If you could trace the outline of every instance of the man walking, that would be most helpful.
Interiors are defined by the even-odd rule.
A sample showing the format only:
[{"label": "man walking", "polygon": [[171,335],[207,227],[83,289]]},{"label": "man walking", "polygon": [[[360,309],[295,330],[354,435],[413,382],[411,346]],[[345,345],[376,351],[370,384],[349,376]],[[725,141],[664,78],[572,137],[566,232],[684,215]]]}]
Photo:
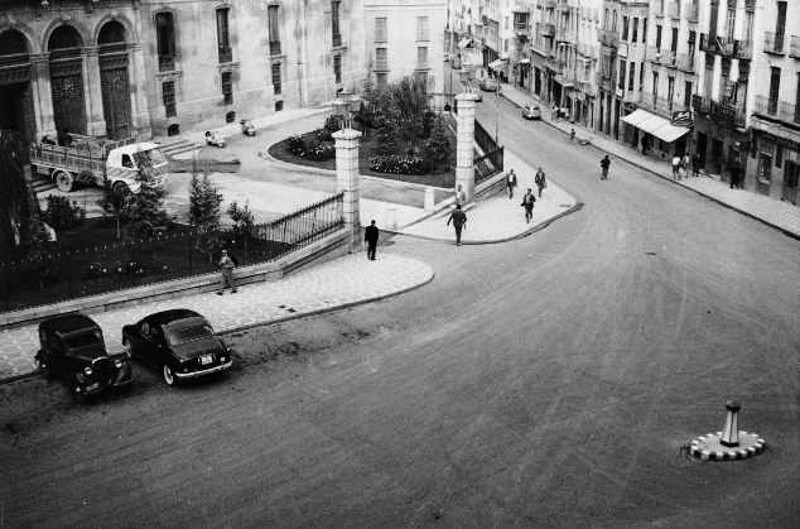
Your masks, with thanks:
[{"label": "man walking", "polygon": [[538,197],[541,198],[543,189],[546,187],[546,178],[545,173],[540,166],[537,171],[535,178],[535,183],[537,187],[538,191]]},{"label": "man walking", "polygon": [[699,153],[695,153],[695,154],[692,160],[692,165],[693,175],[694,177],[698,177],[701,164],[701,158]]},{"label": "man walking", "polygon": [[513,169],[511,169],[508,174],[506,178],[506,185],[508,193],[508,198],[513,200],[513,195],[514,189],[517,185],[517,177]]},{"label": "man walking", "polygon": [[230,288],[232,293],[236,293],[237,290],[234,284],[233,275],[233,271],[235,267],[235,263],[224,248],[221,252],[221,258],[219,262],[219,268],[220,266],[222,276],[221,281],[221,287],[217,294],[219,295],[223,295],[225,289]]},{"label": "man walking", "polygon": [[603,159],[602,159],[600,163],[602,171],[601,180],[608,180],[608,175],[609,169],[611,162],[609,156],[605,155]]},{"label": "man walking", "polygon": [[448,227],[452,221],[455,230],[456,238],[456,245],[459,246],[461,245],[461,234],[466,224],[467,220],[466,214],[462,210],[461,205],[457,205],[455,210],[449,215],[447,222]]},{"label": "man walking", "polygon": [[680,168],[681,158],[676,152],[672,160],[672,174],[673,180],[680,180]]},{"label": "man walking", "polygon": [[373,219],[371,222],[370,226],[366,227],[365,232],[365,241],[367,244],[367,258],[370,260],[376,260],[376,251],[377,245],[379,238],[379,230],[376,225],[376,221]]},{"label": "man walking", "polygon": [[523,206],[525,211],[525,215],[526,223],[530,223],[532,217],[534,206],[536,199],[531,189],[529,187],[526,193],[523,197],[523,200],[521,206]]}]

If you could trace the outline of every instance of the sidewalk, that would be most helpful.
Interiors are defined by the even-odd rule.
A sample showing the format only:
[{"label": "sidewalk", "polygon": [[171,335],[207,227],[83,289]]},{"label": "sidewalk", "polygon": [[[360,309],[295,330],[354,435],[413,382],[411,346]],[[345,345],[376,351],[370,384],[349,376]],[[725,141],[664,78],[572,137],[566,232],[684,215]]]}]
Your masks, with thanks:
[{"label": "sidewalk", "polygon": [[[379,248],[377,261],[368,261],[363,253],[353,254],[302,270],[278,281],[243,286],[238,293],[219,296],[212,293],[195,294],[181,298],[147,303],[91,315],[102,327],[109,351],[121,350],[121,329],[124,324],[134,323],[149,313],[175,308],[186,308],[194,310],[206,316],[218,332],[227,332],[256,325],[272,323],[384,298],[401,293],[425,284],[433,279],[434,273],[430,266],[417,260],[381,252]],[[0,355],[0,380],[31,373],[35,370],[34,356],[38,348],[37,325],[34,324],[0,331],[0,341],[3,345]]]},{"label": "sidewalk", "polygon": [[[606,152],[637,167],[703,195],[719,203],[765,223],[795,238],[800,238],[800,207],[749,191],[738,189],[730,189],[729,185],[704,173],[699,177],[686,177],[676,181],[672,179],[670,162],[666,160],[657,160],[642,154],[632,147],[596,133],[578,124],[573,124],[566,120],[552,120],[551,112],[547,105],[539,104],[542,108],[542,120],[567,135],[573,127],[576,132],[576,141],[585,141]],[[511,102],[521,107],[531,102],[539,102],[538,97],[526,93],[511,84],[502,84],[502,95]]]}]

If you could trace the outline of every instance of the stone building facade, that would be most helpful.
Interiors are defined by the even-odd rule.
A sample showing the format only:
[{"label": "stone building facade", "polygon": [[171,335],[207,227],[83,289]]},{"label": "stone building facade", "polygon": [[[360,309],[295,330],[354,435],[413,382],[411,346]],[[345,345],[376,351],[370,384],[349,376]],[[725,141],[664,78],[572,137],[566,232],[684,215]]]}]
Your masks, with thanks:
[{"label": "stone building facade", "polygon": [[256,1],[208,0],[4,0],[0,16],[0,128],[19,130],[28,141],[65,132],[116,138],[132,136],[144,137],[200,127],[215,127],[236,119],[261,116],[284,109],[320,105],[333,99],[338,91],[360,89],[366,76],[363,0]]}]

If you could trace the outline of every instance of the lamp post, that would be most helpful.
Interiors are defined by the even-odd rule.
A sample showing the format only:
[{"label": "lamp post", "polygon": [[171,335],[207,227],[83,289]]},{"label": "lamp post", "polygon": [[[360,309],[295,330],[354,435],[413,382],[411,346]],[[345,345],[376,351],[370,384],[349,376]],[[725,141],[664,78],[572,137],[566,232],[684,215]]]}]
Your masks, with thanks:
[{"label": "lamp post", "polygon": [[495,139],[495,144],[498,145],[499,143],[499,101],[501,93],[501,86],[499,82],[497,82],[496,99],[496,116]]}]

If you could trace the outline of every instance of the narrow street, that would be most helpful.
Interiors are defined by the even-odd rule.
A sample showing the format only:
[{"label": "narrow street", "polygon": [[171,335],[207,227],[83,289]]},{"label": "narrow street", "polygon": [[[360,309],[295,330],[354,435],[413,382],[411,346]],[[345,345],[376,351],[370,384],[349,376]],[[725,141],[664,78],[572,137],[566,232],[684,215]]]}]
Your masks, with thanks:
[{"label": "narrow street", "polygon": [[[800,515],[798,465],[798,242],[760,223],[622,163],[612,163],[609,181],[598,181],[600,151],[571,143],[544,123],[522,121],[517,109],[500,99],[499,136],[505,146],[585,203],[584,208],[523,239],[499,245],[461,247],[397,236],[379,249],[430,262],[437,277],[423,288],[376,303],[239,333],[228,338],[238,357],[237,369],[226,377],[172,389],[137,365],[135,386],[126,394],[92,404],[72,404],[61,386],[37,378],[0,386],[1,527],[396,527],[444,525],[450,527],[793,527]],[[740,428],[764,435],[769,447],[765,454],[743,462],[697,463],[680,456],[680,447],[696,436],[722,429],[726,399],[741,401]],[[486,93],[477,114],[489,131],[495,128],[495,97]],[[509,214],[519,214],[519,203],[509,200]]]}]

